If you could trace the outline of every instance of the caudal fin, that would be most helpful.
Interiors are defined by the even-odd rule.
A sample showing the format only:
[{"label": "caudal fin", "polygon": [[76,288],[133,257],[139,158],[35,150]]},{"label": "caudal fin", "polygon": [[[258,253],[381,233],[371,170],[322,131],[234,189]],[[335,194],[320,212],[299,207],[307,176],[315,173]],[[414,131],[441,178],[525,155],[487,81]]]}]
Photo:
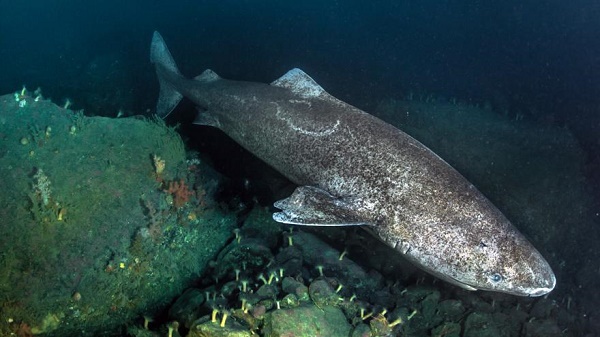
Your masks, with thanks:
[{"label": "caudal fin", "polygon": [[181,76],[176,64],[161,35],[155,31],[153,35],[151,46],[150,57],[151,62],[155,64],[157,74],[160,86],[160,91],[156,109],[157,115],[162,118],[166,117],[177,105],[183,97],[177,90],[170,81],[167,80],[168,77]]}]

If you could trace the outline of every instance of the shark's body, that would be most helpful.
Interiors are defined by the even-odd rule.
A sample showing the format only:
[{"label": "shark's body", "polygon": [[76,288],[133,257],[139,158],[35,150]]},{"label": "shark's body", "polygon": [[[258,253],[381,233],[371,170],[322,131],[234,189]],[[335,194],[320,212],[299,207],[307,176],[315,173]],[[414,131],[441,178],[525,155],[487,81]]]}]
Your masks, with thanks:
[{"label": "shark's body", "polygon": [[151,60],[155,65],[162,88],[156,113],[163,117],[172,110],[183,96],[188,97],[203,110],[196,123],[217,127],[245,148],[269,164],[299,186],[291,196],[274,204],[283,211],[272,216],[280,222],[302,225],[340,226],[347,225],[365,225],[377,236],[417,265],[439,277],[469,290],[483,289],[525,296],[538,296],[550,292],[555,286],[555,277],[549,265],[541,255],[479,191],[446,162],[418,141],[387,123],[331,96],[299,69],[293,69],[275,82],[269,84],[224,80],[209,70],[191,81],[181,76],[162,38],[156,32],[152,43]]}]

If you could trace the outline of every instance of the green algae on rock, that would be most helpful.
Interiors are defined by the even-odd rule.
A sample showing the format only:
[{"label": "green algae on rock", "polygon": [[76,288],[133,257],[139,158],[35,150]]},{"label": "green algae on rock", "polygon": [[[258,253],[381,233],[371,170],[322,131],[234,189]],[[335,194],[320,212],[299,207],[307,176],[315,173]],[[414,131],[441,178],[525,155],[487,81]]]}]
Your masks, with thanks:
[{"label": "green algae on rock", "polygon": [[[231,216],[205,206],[211,203],[206,182],[219,179],[209,168],[198,162],[187,161],[184,145],[178,134],[161,121],[136,118],[115,119],[99,117],[87,117],[45,101],[23,96],[20,103],[9,95],[0,97],[0,190],[0,216],[4,222],[0,230],[0,294],[3,319],[0,323],[0,335],[36,333],[45,333],[49,336],[92,335],[101,332],[119,331],[124,324],[143,313],[165,305],[186,287],[193,278],[202,271],[230,236],[235,223]],[[168,205],[164,182],[181,180],[193,194],[182,208],[175,208]],[[158,156],[166,163],[160,178],[156,174],[152,156]]]}]

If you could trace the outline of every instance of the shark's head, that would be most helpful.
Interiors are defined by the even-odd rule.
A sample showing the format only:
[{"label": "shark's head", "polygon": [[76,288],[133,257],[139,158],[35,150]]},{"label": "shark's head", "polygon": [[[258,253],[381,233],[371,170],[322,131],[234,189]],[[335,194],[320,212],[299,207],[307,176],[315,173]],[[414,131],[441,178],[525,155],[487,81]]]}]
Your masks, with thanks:
[{"label": "shark's head", "polygon": [[[463,217],[458,221],[471,221],[470,225],[447,224],[439,227],[437,231],[433,231],[426,241],[405,251],[405,255],[414,262],[436,276],[469,290],[483,290],[501,292],[521,296],[542,296],[553,290],[556,283],[556,278],[549,264],[524,236],[514,228],[506,218],[495,209],[491,214],[480,213],[471,219]],[[431,248],[434,241],[438,242],[437,247]],[[439,242],[446,242],[441,246]]]},{"label": "shark's head", "polygon": [[454,265],[454,276],[452,281],[466,288],[501,292],[521,296],[542,296],[553,290],[556,283],[556,278],[549,264],[543,257],[519,232],[511,230],[507,232],[497,233],[488,237],[481,237],[469,243],[463,250],[470,253],[465,255],[459,264]]}]

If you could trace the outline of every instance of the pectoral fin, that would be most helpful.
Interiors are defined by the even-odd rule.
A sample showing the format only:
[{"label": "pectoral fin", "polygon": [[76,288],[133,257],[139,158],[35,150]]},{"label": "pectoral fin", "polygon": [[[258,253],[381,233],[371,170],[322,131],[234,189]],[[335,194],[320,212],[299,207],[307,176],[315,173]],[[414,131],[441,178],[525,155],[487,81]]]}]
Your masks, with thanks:
[{"label": "pectoral fin", "polygon": [[338,198],[319,188],[308,186],[302,186],[297,188],[290,197],[275,202],[274,206],[283,211],[272,214],[275,221],[290,224],[312,226],[346,226],[367,225],[370,223],[358,218],[352,210],[354,205],[354,200],[350,198]]},{"label": "pectoral fin", "polygon": [[221,125],[217,117],[209,112],[198,109],[198,114],[195,119],[193,123],[193,124],[198,125],[210,126],[218,128],[220,128]]}]

